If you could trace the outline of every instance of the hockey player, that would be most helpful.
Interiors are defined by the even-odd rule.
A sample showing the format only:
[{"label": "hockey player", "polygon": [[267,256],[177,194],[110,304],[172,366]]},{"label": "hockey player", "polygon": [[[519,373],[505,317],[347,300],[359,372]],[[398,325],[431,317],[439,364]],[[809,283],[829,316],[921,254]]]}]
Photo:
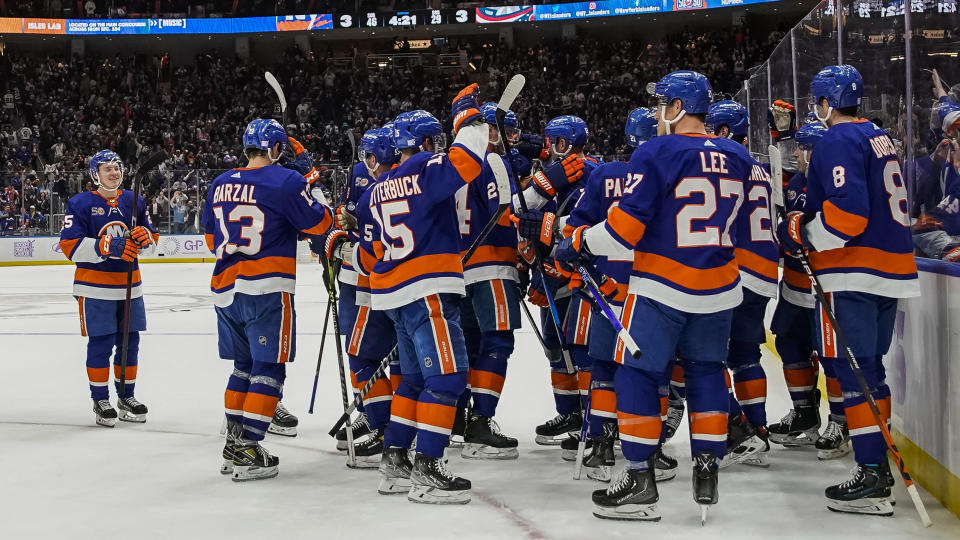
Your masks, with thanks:
[{"label": "hockey player", "polygon": [[[363,234],[352,257],[359,271],[370,276],[371,307],[386,312],[396,328],[403,377],[392,400],[391,419],[384,434],[380,494],[400,493],[409,484],[408,499],[416,503],[463,504],[470,501],[470,481],[447,472],[443,458],[455,417],[458,398],[466,388],[468,363],[460,322],[458,297],[465,294],[462,265],[460,261],[460,235],[454,193],[480,175],[489,136],[477,103],[477,84],[465,88],[453,99],[452,110],[456,138],[449,152],[441,155],[443,131],[439,121],[424,110],[399,114],[394,125],[394,142],[401,152],[400,164],[362,196],[358,204],[358,221]],[[417,450],[412,464],[407,454],[415,436]]]},{"label": "hockey player", "polygon": [[632,270],[622,320],[643,354],[634,359],[618,341],[615,359],[621,365],[614,376],[620,437],[628,468],[608,489],[593,492],[594,514],[604,519],[659,520],[653,461],[662,431],[658,388],[673,360],[680,357],[685,373],[690,422],[694,500],[701,505],[701,519],[705,519],[706,507],[718,501],[717,470],[725,451],[728,398],[723,374],[733,309],[743,301],[731,230],[753,163],[743,145],[705,133],[704,120],[713,92],[704,75],[690,71],[678,71],[665,76],[655,86],[658,108],[658,136],[636,150],[629,163],[626,194],[599,225],[579,227],[556,247],[558,261],[571,261],[595,255],[615,255],[626,249],[634,251]]},{"label": "hockey player", "polygon": [[[520,301],[517,267],[518,245],[517,232],[506,212],[464,266],[466,295],[461,302],[461,319],[470,365],[468,381],[471,404],[465,425],[462,457],[470,459],[517,459],[518,440],[501,434],[493,418],[505,380],[508,359],[514,350],[514,331],[520,327]],[[482,172],[477,180],[461,187],[455,194],[463,251],[470,247],[497,210],[499,197],[496,180],[489,165],[484,161]],[[481,111],[490,131],[490,140],[485,151],[503,154],[504,147],[496,127],[496,102],[482,104]],[[504,121],[508,139],[518,126],[516,115],[508,110]]]},{"label": "hockey player", "polygon": [[[340,258],[338,311],[340,329],[347,342],[346,350],[349,357],[351,380],[356,395],[376,371],[384,358],[397,345],[393,324],[384,312],[370,309],[368,278],[358,274],[349,256],[339,257],[341,243],[350,242],[343,249],[352,251],[352,245],[358,241],[360,232],[349,225],[355,220],[356,202],[385,173],[397,162],[397,152],[393,142],[392,130],[388,128],[377,128],[368,131],[361,137],[359,152],[361,160],[353,169],[353,183],[345,211],[340,213],[348,230],[338,229],[329,233],[324,242],[325,255],[329,259]],[[389,419],[393,390],[390,379],[381,376],[364,397],[358,420],[351,425],[355,442],[367,435],[366,439],[355,444],[356,468],[377,468],[381,461],[383,433]],[[337,448],[346,451],[346,434],[344,429],[342,437],[338,432]],[[397,376],[400,366],[391,366],[391,376]]]},{"label": "hockey player", "polygon": [[[783,277],[779,285],[779,299],[771,323],[771,331],[775,336],[775,346],[783,362],[784,377],[794,406],[780,422],[769,425],[770,441],[790,447],[816,445],[819,459],[834,459],[850,452],[849,437],[843,406],[843,398],[831,361],[824,359],[819,360],[825,372],[829,406],[829,422],[822,435],[817,434],[821,423],[819,408],[820,392],[817,388],[818,368],[814,360],[814,298],[809,280],[799,260],[786,255],[783,260]],[[803,210],[806,199],[806,174],[812,150],[827,130],[818,122],[805,124],[797,130],[795,138],[797,145],[795,156],[799,171],[790,180],[785,191],[785,210],[789,213]]]},{"label": "hockey player", "polygon": [[[82,192],[70,198],[65,208],[63,229],[60,234],[60,249],[65,256],[76,264],[73,292],[79,305],[81,335],[88,337],[86,365],[96,424],[113,428],[119,415],[119,420],[142,423],[146,421],[147,407],[134,397],[137,371],[140,332],[147,328],[138,259],[141,253],[154,251],[158,236],[150,220],[142,196],[136,200],[138,225],[132,229],[133,192],[120,189],[123,180],[124,166],[118,155],[111,150],[101,150],[90,159],[89,173],[98,190]],[[123,332],[121,327],[124,315],[128,266],[131,261],[133,265],[127,364],[123,394],[120,386]],[[114,357],[114,377],[118,400],[116,410],[111,406],[109,395],[109,370],[111,353]]]},{"label": "hockey player", "polygon": [[816,305],[815,312],[820,358],[832,363],[843,392],[844,405],[857,466],[851,479],[826,489],[827,507],[835,511],[883,515],[892,515],[893,509],[890,499],[893,479],[887,459],[887,447],[849,363],[839,350],[835,334],[822,310],[832,308],[886,422],[890,413],[890,391],[886,384],[882,356],[890,347],[898,299],[920,295],[911,239],[906,190],[893,143],[885,131],[857,116],[863,90],[863,78],[852,65],[827,66],[815,75],[811,83],[812,105],[817,118],[828,129],[813,152],[807,172],[806,204],[803,211],[792,212],[776,231],[786,252],[810,251],[810,262],[826,293],[829,306]]},{"label": "hockey player", "polygon": [[[767,391],[766,376],[761,364],[761,345],[766,340],[764,320],[767,303],[777,295],[779,248],[775,241],[772,225],[770,175],[763,165],[753,159],[750,177],[743,187],[743,196],[736,220],[735,251],[743,288],[743,301],[733,311],[726,366],[733,372],[733,386],[730,390],[728,438],[727,454],[721,466],[743,463],[768,467],[766,453],[769,449],[765,404]],[[749,114],[745,106],[731,100],[723,100],[709,106],[706,121],[708,129],[716,136],[732,140],[746,147],[749,130]]]},{"label": "hockey player", "polygon": [[207,245],[217,258],[211,283],[218,326],[220,357],[234,363],[225,393],[227,442],[223,450],[222,474],[231,474],[234,481],[257,480],[277,476],[279,460],[260,445],[276,410],[285,376],[286,363],[295,360],[295,324],[294,297],[296,279],[296,249],[298,234],[323,235],[333,223],[332,211],[314,199],[303,176],[276,163],[289,139],[283,129],[275,120],[255,119],[249,124],[243,134],[244,150],[249,163],[247,167],[230,170],[217,177],[210,186],[202,218]]}]

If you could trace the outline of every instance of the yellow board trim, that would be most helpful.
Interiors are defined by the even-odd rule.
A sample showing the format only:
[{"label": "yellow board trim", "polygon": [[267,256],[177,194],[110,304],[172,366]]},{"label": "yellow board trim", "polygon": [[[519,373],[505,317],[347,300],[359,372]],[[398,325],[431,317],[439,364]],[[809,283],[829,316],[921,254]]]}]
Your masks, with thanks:
[{"label": "yellow board trim", "polygon": [[[139,261],[146,264],[163,263],[215,263],[216,259],[212,257],[210,258],[202,258],[198,259],[192,258],[173,258],[151,259],[146,259]],[[73,265],[73,261],[65,260],[63,261],[12,261],[0,262],[0,267],[19,266],[36,266],[59,265]]]},{"label": "yellow board trim", "polygon": [[[937,499],[949,510],[960,518],[960,479],[903,434],[895,429],[891,429],[891,433],[910,474],[916,482]],[[773,355],[779,357],[775,347],[774,336],[767,331],[765,345]],[[826,393],[824,376],[821,371],[818,385],[822,393]]]},{"label": "yellow board trim", "polygon": [[891,429],[891,433],[910,474],[915,481],[936,498],[949,510],[960,518],[960,479],[921,448],[896,429]]}]

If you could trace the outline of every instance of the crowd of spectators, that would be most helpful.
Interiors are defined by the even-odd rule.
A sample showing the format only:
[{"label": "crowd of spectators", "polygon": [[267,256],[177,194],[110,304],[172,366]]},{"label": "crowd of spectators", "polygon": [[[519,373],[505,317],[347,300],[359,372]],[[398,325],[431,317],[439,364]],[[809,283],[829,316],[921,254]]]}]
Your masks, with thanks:
[{"label": "crowd of spectators", "polygon": [[41,57],[8,53],[0,58],[0,158],[1,186],[10,186],[20,197],[4,200],[11,218],[4,231],[35,228],[37,221],[26,217],[33,205],[42,216],[62,212],[63,201],[76,192],[93,187],[86,172],[91,154],[102,148],[128,149],[135,133],[136,145],[166,149],[170,157],[164,171],[151,176],[144,193],[163,227],[191,232],[208,183],[222,170],[243,164],[240,133],[250,119],[274,115],[275,97],[261,76],[267,67],[279,77],[286,91],[288,132],[299,138],[317,163],[349,165],[355,157],[350,143],[368,129],[381,125],[403,111],[419,107],[434,112],[447,127],[450,97],[469,82],[480,81],[485,99],[496,99],[510,73],[525,73],[529,84],[515,108],[525,131],[539,132],[550,118],[565,113],[581,115],[592,129],[587,152],[608,157],[627,154],[622,122],[630,108],[646,104],[645,84],[679,67],[702,70],[720,91],[734,91],[744,67],[763,60],[767,45],[755,42],[745,29],[703,34],[684,33],[653,41],[606,42],[586,39],[545,43],[536,47],[509,47],[503,44],[459,45],[465,62],[461,68],[440,70],[413,64],[382,69],[334,64],[332,56],[290,49],[269,66],[218,54],[200,54],[192,64],[170,67],[166,57]]}]

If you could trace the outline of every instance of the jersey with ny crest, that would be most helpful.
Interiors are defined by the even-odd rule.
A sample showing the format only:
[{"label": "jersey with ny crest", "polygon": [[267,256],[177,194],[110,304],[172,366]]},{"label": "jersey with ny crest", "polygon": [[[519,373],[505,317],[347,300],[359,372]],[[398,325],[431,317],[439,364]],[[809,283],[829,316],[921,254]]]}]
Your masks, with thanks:
[{"label": "jersey with ny crest", "polygon": [[[360,198],[376,181],[376,180],[364,163],[358,163],[353,167],[351,180],[347,190],[343,192],[341,203],[347,206],[353,208],[352,212],[356,214],[356,205]],[[350,262],[346,261],[342,261],[340,271],[338,275],[338,281],[345,284],[357,286],[359,274]],[[356,240],[355,236],[351,235],[351,241]],[[346,209],[351,212],[350,208]]]},{"label": "jersey with ny crest", "polygon": [[[68,200],[64,213],[64,224],[61,232],[59,245],[63,254],[76,264],[73,292],[75,296],[107,300],[124,300],[126,296],[126,275],[130,263],[119,258],[99,256],[96,251],[96,244],[100,236],[124,237],[131,228],[133,192],[119,189],[116,199],[108,199],[96,191],[86,191],[73,196]],[[149,218],[143,198],[137,197],[137,224],[157,233]],[[131,297],[136,298],[142,296],[141,279],[138,261],[134,261]]]},{"label": "jersey with ny crest", "polygon": [[[464,266],[465,284],[494,279],[518,280],[517,267],[518,239],[516,226],[509,220],[509,209],[499,220]],[[500,196],[496,180],[489,165],[485,159],[480,176],[474,181],[460,188],[456,193],[458,223],[462,239],[461,248],[464,254],[478,237],[483,228],[498,210]],[[509,178],[514,174],[508,160],[502,160]]]},{"label": "jersey with ny crest", "polygon": [[355,264],[360,271],[369,275],[371,308],[381,310],[394,309],[434,293],[465,294],[462,265],[460,259],[460,231],[454,195],[465,184],[480,175],[482,160],[463,146],[455,144],[449,154],[417,153],[387,173],[362,196],[358,204],[358,220],[362,235],[356,249]]},{"label": "jersey with ny crest", "polygon": [[779,247],[774,238],[771,208],[771,199],[772,191],[770,174],[766,165],[751,159],[751,173],[744,185],[743,197],[737,214],[735,232],[735,253],[740,272],[742,285],[757,294],[771,298],[776,298],[779,273]]},{"label": "jersey with ny crest", "polygon": [[296,172],[275,164],[257,168],[241,168],[228,171],[216,178],[209,188],[202,218],[208,248],[218,256],[211,283],[215,306],[226,307],[232,303],[235,292],[253,295],[295,291],[297,242],[300,232],[317,235],[325,233],[332,224],[332,212],[312,197],[306,180]]},{"label": "jersey with ny crest", "polygon": [[[628,180],[628,162],[610,162],[601,164],[591,171],[586,181],[584,190],[578,199],[565,224],[564,235],[569,235],[575,229],[581,226],[591,226],[604,221],[610,209],[619,203],[624,194],[630,187]],[[596,262],[598,270],[618,283],[620,290],[613,302],[620,305],[624,300],[633,262],[633,252],[624,247],[620,256],[598,256]]]},{"label": "jersey with ny crest", "polygon": [[920,295],[913,250],[907,194],[895,147],[887,133],[867,120],[832,125],[813,150],[808,169],[806,211],[818,213],[806,226],[808,239],[817,251],[811,254],[811,263],[826,292],[841,291],[856,291],[897,298]]},{"label": "jersey with ny crest", "polygon": [[589,232],[587,249],[596,244],[606,252],[619,249],[618,244],[635,250],[628,291],[690,313],[713,313],[738,306],[742,299],[739,272],[734,255],[735,219],[738,205],[751,172],[752,160],[743,145],[710,135],[675,134],[656,137],[638,148],[631,157],[628,168],[628,186],[619,204],[610,211],[603,229]]}]

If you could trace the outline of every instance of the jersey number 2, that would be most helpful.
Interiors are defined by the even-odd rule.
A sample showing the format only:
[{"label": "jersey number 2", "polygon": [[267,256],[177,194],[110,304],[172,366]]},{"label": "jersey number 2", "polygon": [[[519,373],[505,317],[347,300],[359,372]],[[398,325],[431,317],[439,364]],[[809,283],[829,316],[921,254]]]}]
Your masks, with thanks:
[{"label": "jersey number 2", "polygon": [[693,193],[702,193],[704,202],[700,204],[694,203],[686,204],[676,215],[677,247],[724,246],[733,246],[729,231],[743,202],[743,185],[741,181],[719,178],[719,196],[725,198],[736,197],[734,208],[726,220],[722,234],[717,226],[706,226],[700,231],[693,230],[693,220],[711,220],[717,212],[717,190],[709,179],[704,177],[687,177],[680,181],[675,188],[675,197],[678,199],[690,197]]}]

